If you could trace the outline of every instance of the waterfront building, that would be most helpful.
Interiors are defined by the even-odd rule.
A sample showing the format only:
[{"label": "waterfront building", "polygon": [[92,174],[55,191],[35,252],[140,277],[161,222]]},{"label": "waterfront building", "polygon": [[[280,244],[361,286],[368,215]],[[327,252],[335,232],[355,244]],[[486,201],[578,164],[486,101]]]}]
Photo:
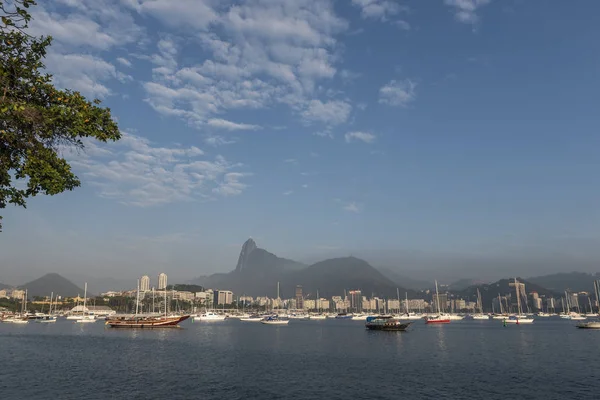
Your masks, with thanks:
[{"label": "waterfront building", "polygon": [[145,275],[140,278],[140,291],[142,292],[149,291],[150,289],[150,280],[149,276]]},{"label": "waterfront building", "polygon": [[4,290],[0,290],[0,298],[8,298],[8,294],[7,290],[3,289]]},{"label": "waterfront building", "polygon": [[16,299],[23,299],[23,298],[25,295],[25,290],[15,289],[11,292],[10,296],[11,298]]},{"label": "waterfront building", "polygon": [[300,310],[305,308],[304,307],[304,301],[302,287],[301,285],[297,285],[295,291],[295,299],[296,305],[295,303],[295,308]]},{"label": "waterfront building", "polygon": [[195,293],[187,291],[176,291],[174,292],[173,293],[173,299],[176,300],[189,301],[193,301],[195,298]]},{"label": "waterfront building", "polygon": [[359,312],[362,311],[363,307],[362,301],[363,299],[362,294],[360,290],[352,290],[348,292],[350,304],[350,309],[355,312]]},{"label": "waterfront building", "polygon": [[87,313],[92,314],[98,316],[108,316],[116,314],[116,311],[107,306],[92,306],[88,305],[84,307],[83,305],[77,305],[70,310],[70,314],[78,314]]},{"label": "waterfront building", "polygon": [[232,291],[224,290],[215,290],[214,293],[213,300],[213,304],[216,305],[222,305],[229,304],[233,303],[233,293]]},{"label": "waterfront building", "polygon": [[397,299],[389,299],[387,302],[387,306],[389,311],[391,312],[395,312],[396,310],[405,311],[405,305],[406,301],[404,300],[400,301]]},{"label": "waterfront building", "polygon": [[158,275],[158,290],[162,290],[166,289],[167,285],[167,275],[164,273],[162,273]]},{"label": "waterfront building", "polygon": [[[433,296],[432,303],[434,307],[434,311],[439,313],[440,312],[446,312],[448,309],[448,295],[445,293],[437,295],[434,292]],[[439,296],[439,303],[441,310],[436,310],[438,302],[437,299]]]}]

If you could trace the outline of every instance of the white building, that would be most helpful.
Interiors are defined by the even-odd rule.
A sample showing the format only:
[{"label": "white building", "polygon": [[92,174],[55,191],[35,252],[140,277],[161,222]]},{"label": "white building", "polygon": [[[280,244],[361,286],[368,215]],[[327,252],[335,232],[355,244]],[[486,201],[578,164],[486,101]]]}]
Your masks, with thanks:
[{"label": "white building", "polygon": [[158,290],[161,290],[166,289],[167,285],[167,275],[164,273],[162,273],[158,275]]},{"label": "white building", "polygon": [[140,291],[144,292],[150,290],[150,280],[149,276],[145,275],[141,277],[140,282]]},{"label": "white building", "polygon": [[99,316],[108,316],[116,314],[116,311],[112,310],[109,306],[88,306],[84,307],[83,305],[79,305],[71,308],[70,314],[76,314],[87,313]]}]

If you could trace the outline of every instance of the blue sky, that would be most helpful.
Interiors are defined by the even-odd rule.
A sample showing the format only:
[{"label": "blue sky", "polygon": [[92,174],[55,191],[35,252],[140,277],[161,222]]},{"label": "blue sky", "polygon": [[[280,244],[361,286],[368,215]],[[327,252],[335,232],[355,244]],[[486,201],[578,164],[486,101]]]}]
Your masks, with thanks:
[{"label": "blue sky", "polygon": [[86,153],[64,152],[84,184],[78,190],[63,195],[31,199],[26,210],[6,208],[1,245],[7,280],[23,279],[45,271],[126,277],[163,272],[182,279],[211,272],[233,270],[241,244],[249,236],[277,255],[309,260],[324,255],[345,255],[378,250],[446,254],[522,255],[525,270],[530,257],[555,255],[576,261],[563,269],[574,269],[577,261],[598,262],[598,107],[600,51],[597,2],[546,2],[481,0],[398,1],[392,0],[251,0],[240,2],[209,0],[54,0],[35,7],[31,32],[55,37],[46,65],[58,86],[76,89],[112,108],[125,138],[112,146],[89,143]]}]

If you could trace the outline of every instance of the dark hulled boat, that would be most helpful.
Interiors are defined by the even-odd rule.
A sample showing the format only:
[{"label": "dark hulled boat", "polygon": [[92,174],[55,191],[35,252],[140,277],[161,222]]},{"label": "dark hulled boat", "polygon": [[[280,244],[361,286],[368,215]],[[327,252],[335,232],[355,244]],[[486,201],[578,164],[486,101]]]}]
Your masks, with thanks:
[{"label": "dark hulled boat", "polygon": [[112,317],[106,320],[105,325],[114,328],[139,328],[143,329],[164,328],[178,328],[180,323],[191,317],[188,314],[183,316],[154,316],[118,317]]},{"label": "dark hulled boat", "polygon": [[372,316],[367,318],[365,325],[367,329],[371,330],[392,331],[404,331],[410,326],[411,322],[402,322],[398,319],[390,316]]}]

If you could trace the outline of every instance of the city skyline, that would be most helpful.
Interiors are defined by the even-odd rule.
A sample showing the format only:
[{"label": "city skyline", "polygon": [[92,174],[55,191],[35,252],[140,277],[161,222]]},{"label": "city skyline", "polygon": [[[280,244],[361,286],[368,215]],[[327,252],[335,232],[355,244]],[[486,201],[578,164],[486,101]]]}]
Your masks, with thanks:
[{"label": "city skyline", "polygon": [[298,0],[198,2],[189,9],[164,0],[128,2],[54,0],[32,7],[31,34],[55,37],[45,62],[57,86],[78,90],[88,97],[100,97],[119,123],[124,139],[109,146],[86,141],[87,151],[63,151],[82,181],[82,188],[58,196],[31,198],[26,210],[10,206],[2,211],[4,229],[0,242],[2,280],[20,284],[51,270],[84,281],[86,276],[135,278],[167,270],[176,281],[234,269],[241,243],[250,235],[273,253],[306,263],[337,256],[357,255],[376,266],[395,266],[430,278],[434,274],[490,277],[506,266],[526,277],[565,269],[597,272],[600,258],[595,178],[598,114],[594,106],[600,84],[595,67],[598,3],[575,8],[562,1],[541,6],[526,1],[443,1],[427,2]]}]

